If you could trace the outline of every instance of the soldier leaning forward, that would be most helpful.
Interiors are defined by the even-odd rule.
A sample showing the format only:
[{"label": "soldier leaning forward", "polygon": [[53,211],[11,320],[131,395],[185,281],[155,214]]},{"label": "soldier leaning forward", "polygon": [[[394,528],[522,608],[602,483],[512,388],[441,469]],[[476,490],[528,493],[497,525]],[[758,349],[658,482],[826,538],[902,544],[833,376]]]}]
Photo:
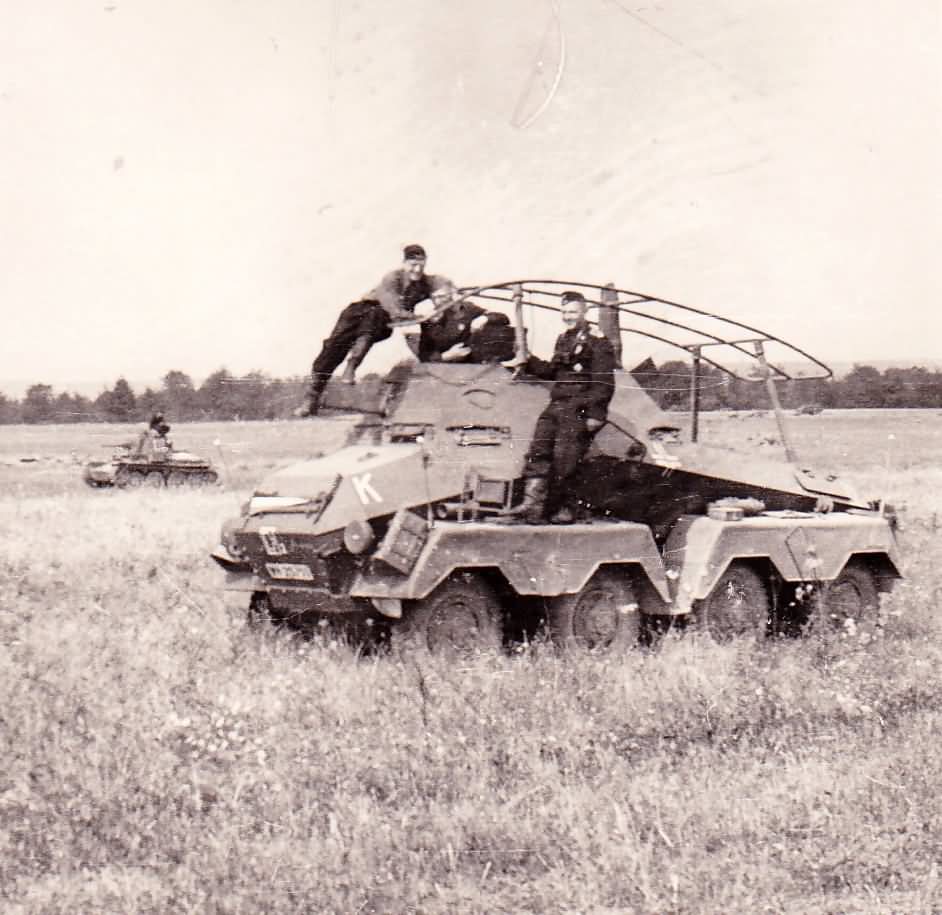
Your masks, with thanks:
[{"label": "soldier leaning forward", "polygon": [[526,458],[524,474],[524,498],[522,503],[506,515],[513,518],[537,524],[556,509],[550,520],[556,523],[573,521],[573,508],[568,503],[567,484],[584,456],[596,431],[604,424],[609,403],[614,393],[614,353],[610,342],[586,322],[586,301],[579,292],[565,292],[562,297],[562,319],[568,329],[557,338],[553,359],[548,362],[532,356],[526,362],[526,372],[553,382],[549,403],[538,419]]},{"label": "soldier leaning forward", "polygon": [[403,266],[385,275],[379,284],[362,299],[347,306],[341,313],[329,337],[324,340],[322,348],[312,366],[307,406],[299,412],[303,416],[313,416],[317,414],[323,392],[331,375],[346,357],[347,362],[342,379],[344,383],[354,383],[356,370],[373,344],[389,338],[391,334],[390,321],[412,317],[417,303],[429,297],[439,282],[438,278],[425,273],[426,254],[421,245],[407,245],[403,253]]}]

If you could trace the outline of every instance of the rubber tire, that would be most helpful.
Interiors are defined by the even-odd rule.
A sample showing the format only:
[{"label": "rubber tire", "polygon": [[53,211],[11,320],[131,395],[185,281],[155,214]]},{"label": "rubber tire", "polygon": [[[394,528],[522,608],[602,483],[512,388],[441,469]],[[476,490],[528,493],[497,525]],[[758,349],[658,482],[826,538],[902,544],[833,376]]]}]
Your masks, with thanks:
[{"label": "rubber tire", "polygon": [[762,639],[768,634],[772,612],[771,600],[768,587],[762,576],[746,563],[734,561],[719,579],[708,597],[698,603],[695,610],[698,628],[707,633],[717,642],[725,642],[737,637],[750,635]]},{"label": "rubber tire", "polygon": [[252,592],[246,614],[246,623],[248,628],[255,629],[272,624],[274,620],[270,601],[267,591]]},{"label": "rubber tire", "polygon": [[170,472],[166,481],[169,488],[181,488],[187,485],[187,474],[183,471],[179,470],[175,470]]},{"label": "rubber tire", "polygon": [[863,561],[851,560],[834,580],[825,585],[822,596],[818,598],[812,616],[812,625],[824,623],[833,631],[843,631],[846,626],[846,621],[851,620],[856,624],[874,619],[879,608],[879,591],[873,574]]},{"label": "rubber tire", "polygon": [[621,651],[637,647],[641,637],[641,615],[630,576],[625,572],[612,569],[603,569],[596,572],[578,593],[547,598],[547,624],[552,641],[563,650],[587,650],[600,653]]},{"label": "rubber tire", "polygon": [[452,575],[427,597],[405,605],[402,620],[394,630],[395,643],[405,649],[418,650],[436,654],[467,656],[477,653],[496,653],[502,646],[501,608],[495,594],[480,576],[472,572],[460,572]]},{"label": "rubber tire", "polygon": [[144,479],[145,485],[150,488],[155,489],[163,488],[165,484],[163,473],[159,471],[152,471],[147,473]]},{"label": "rubber tire", "polygon": [[116,480],[118,487],[136,489],[143,487],[145,480],[145,475],[139,471],[127,471],[127,472],[119,474]]}]

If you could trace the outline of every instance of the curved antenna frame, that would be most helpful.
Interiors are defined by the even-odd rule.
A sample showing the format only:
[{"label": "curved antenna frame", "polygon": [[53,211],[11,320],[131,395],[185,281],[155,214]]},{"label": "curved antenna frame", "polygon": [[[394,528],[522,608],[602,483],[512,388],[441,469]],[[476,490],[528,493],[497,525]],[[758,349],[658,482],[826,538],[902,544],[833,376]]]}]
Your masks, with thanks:
[{"label": "curved antenna frame", "polygon": [[[531,279],[512,281],[477,287],[462,287],[461,296],[513,304],[514,288],[522,288],[527,304],[538,309],[559,312],[561,307],[558,301],[566,289],[589,291],[586,300],[590,307],[615,307],[619,314],[643,319],[664,327],[692,334],[695,338],[687,342],[681,342],[654,332],[631,326],[619,320],[619,332],[647,338],[680,350],[711,365],[734,379],[752,382],[764,382],[769,371],[782,380],[792,380],[796,377],[780,366],[767,361],[764,352],[764,344],[776,344],[815,367],[819,373],[800,376],[800,380],[824,380],[833,376],[832,370],[823,362],[795,345],[746,323],[727,318],[709,311],[647,294],[601,284],[545,279]],[[756,363],[761,368],[760,377],[744,376],[705,354],[704,350],[713,346],[726,346]],[[682,321],[684,315],[696,315],[716,322],[716,327],[705,331]],[[633,306],[656,305],[672,310],[670,318],[648,313]],[[617,303],[606,302],[594,296],[601,296],[603,290],[618,297]],[[535,300],[533,296],[541,296],[550,300],[546,302]]]}]

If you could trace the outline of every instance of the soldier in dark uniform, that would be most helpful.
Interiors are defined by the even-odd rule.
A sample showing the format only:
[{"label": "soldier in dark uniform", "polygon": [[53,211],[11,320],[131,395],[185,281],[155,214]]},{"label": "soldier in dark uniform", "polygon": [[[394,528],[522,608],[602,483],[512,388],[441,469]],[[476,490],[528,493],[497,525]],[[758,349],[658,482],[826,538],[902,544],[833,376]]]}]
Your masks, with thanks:
[{"label": "soldier in dark uniform", "polygon": [[[422,323],[418,347],[418,359],[423,362],[473,363],[499,360],[512,354],[513,333],[506,315],[495,312],[489,312],[465,299],[449,306],[455,296],[456,290],[450,281],[444,280],[431,296],[431,302],[438,314]],[[489,355],[488,339],[493,335],[489,331],[500,333],[499,328],[504,328],[511,344],[510,352],[503,353],[496,349],[494,356]]]},{"label": "soldier in dark uniform", "polygon": [[[594,435],[605,422],[608,405],[614,393],[614,353],[610,342],[589,326],[586,320],[587,303],[580,292],[563,293],[561,301],[562,320],[568,329],[557,338],[553,358],[549,363],[531,355],[525,364],[527,373],[553,381],[549,404],[539,417],[527,455],[524,473],[524,498],[520,505],[506,513],[507,517],[532,523],[542,523],[548,510],[558,509],[549,519],[554,523],[568,523],[574,520],[573,508],[567,504],[567,484],[587,451]],[[505,365],[515,366],[524,364],[515,358]]]},{"label": "soldier in dark uniform", "polygon": [[157,411],[152,416],[147,426],[138,438],[137,453],[151,455],[158,451],[170,451],[173,445],[167,437],[171,427],[166,422],[163,413]]},{"label": "soldier in dark uniform", "polygon": [[385,275],[377,286],[362,299],[347,306],[341,313],[330,336],[324,340],[322,348],[312,365],[307,405],[297,413],[302,416],[313,416],[317,414],[323,392],[331,375],[346,357],[347,363],[341,380],[345,383],[354,384],[356,370],[373,344],[389,338],[392,332],[389,321],[412,317],[417,303],[429,297],[439,281],[437,277],[425,274],[426,252],[420,245],[407,245],[404,250],[404,262],[402,267]]}]

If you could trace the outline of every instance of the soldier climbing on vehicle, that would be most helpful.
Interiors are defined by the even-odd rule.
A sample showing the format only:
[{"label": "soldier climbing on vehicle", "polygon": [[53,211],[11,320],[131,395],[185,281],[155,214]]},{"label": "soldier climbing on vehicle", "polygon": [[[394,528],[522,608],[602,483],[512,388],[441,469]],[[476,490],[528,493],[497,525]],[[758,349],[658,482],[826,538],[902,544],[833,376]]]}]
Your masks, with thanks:
[{"label": "soldier climbing on vehicle", "polygon": [[322,348],[312,365],[306,405],[297,412],[298,416],[307,417],[317,415],[324,390],[333,372],[346,357],[347,362],[341,379],[342,383],[355,384],[355,372],[374,343],[390,338],[392,331],[390,321],[412,318],[417,303],[428,298],[443,280],[425,273],[426,253],[422,245],[410,244],[403,250],[403,266],[385,275],[377,286],[364,297],[343,309],[329,337],[324,340]]},{"label": "soldier climbing on vehicle", "polygon": [[604,425],[608,406],[614,393],[614,353],[611,343],[586,321],[587,302],[581,292],[567,291],[561,296],[561,317],[567,328],[557,339],[552,360],[547,362],[534,356],[524,357],[520,354],[503,364],[509,367],[524,367],[528,373],[554,382],[550,394],[550,402],[538,419],[525,461],[523,502],[505,513],[503,518],[541,524],[548,515],[552,523],[572,523],[577,511],[570,494],[568,484],[589,447],[596,432]]}]

